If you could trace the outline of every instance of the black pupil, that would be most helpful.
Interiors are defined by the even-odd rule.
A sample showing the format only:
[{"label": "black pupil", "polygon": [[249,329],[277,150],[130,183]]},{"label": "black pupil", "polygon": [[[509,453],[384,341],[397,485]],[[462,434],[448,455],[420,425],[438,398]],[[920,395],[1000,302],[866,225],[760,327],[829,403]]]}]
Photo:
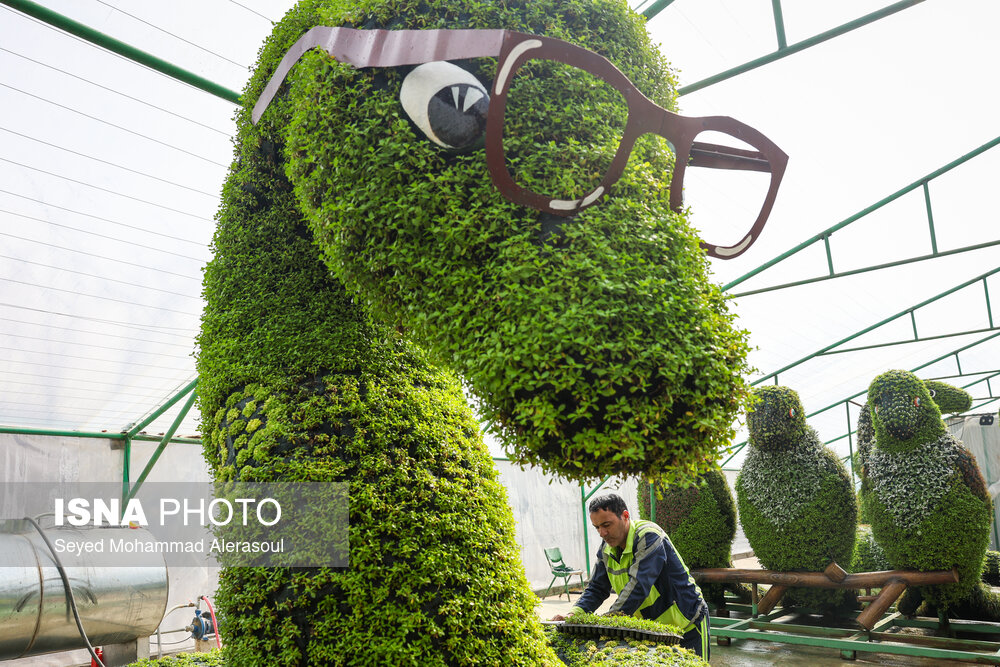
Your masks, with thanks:
[{"label": "black pupil", "polygon": [[480,88],[462,83],[447,86],[436,93],[431,99],[428,105],[428,117],[432,131],[441,141],[455,148],[464,148],[476,143],[485,130],[489,99]]}]

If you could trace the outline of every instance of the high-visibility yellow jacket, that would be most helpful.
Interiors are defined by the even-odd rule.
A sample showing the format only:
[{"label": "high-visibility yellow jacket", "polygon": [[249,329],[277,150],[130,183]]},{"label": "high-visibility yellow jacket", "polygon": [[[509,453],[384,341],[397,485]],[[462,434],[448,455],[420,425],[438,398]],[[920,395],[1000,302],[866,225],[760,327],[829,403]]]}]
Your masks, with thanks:
[{"label": "high-visibility yellow jacket", "polygon": [[598,608],[613,590],[619,597],[610,610],[675,626],[687,632],[707,616],[707,604],[684,563],[665,533],[657,524],[649,521],[632,519],[623,549],[613,549],[603,541],[597,553],[598,560],[586,590],[574,606],[590,613]]}]

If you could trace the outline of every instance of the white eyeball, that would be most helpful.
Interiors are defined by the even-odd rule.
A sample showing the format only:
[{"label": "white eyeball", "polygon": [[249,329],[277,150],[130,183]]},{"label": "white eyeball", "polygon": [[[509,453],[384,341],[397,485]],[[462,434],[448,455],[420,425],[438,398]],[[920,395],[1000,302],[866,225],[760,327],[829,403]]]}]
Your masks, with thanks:
[{"label": "white eyeball", "polygon": [[489,102],[488,92],[471,73],[449,62],[439,61],[423,64],[413,69],[403,80],[400,92],[400,100],[406,114],[429,139],[440,146],[451,149],[461,149],[475,144],[484,133]]}]

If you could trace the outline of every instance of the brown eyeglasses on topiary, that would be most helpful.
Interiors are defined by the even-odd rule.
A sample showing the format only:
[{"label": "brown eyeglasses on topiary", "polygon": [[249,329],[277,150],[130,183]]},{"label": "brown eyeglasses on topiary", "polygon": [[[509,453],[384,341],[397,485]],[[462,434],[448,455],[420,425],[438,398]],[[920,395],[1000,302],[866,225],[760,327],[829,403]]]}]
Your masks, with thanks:
[{"label": "brown eyeglasses on topiary", "polygon": [[[736,244],[725,246],[701,242],[708,254],[725,260],[739,256],[757,240],[771,212],[789,157],[758,130],[725,116],[685,117],[660,107],[646,97],[619,69],[599,54],[558,39],[506,30],[367,30],[320,26],[308,30],[286,53],[254,106],[251,119],[257,124],[293,65],[309,50],[321,46],[332,58],[357,68],[414,65],[491,56],[498,59],[485,121],[485,146],[488,169],[495,187],[510,201],[558,216],[570,216],[599,202],[621,176],[637,139],[648,132],[659,135],[672,144],[676,159],[671,181],[670,207],[678,212],[683,206],[683,180],[688,166],[769,173],[770,182],[755,221]],[[504,122],[511,83],[520,69],[529,61],[554,61],[582,70],[618,91],[627,103],[628,115],[617,150],[599,184],[587,195],[578,199],[561,199],[535,192],[516,183],[509,170],[504,149]],[[752,147],[747,149],[695,141],[704,132],[723,133]]]}]

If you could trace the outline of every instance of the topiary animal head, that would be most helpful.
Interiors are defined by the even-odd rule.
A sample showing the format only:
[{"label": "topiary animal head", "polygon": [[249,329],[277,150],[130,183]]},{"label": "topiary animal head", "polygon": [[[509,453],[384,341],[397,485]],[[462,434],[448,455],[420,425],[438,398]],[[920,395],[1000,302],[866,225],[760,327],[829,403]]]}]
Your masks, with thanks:
[{"label": "topiary animal head", "polygon": [[972,404],[972,396],[965,390],[943,382],[931,380],[925,380],[924,382],[933,400],[942,414],[956,414],[969,410]]},{"label": "topiary animal head", "polygon": [[945,431],[940,412],[924,382],[911,373],[903,370],[892,370],[875,377],[868,390],[868,403],[871,407],[871,417],[876,437],[876,446],[887,451],[904,450],[933,441]]},{"label": "topiary animal head", "polygon": [[[497,58],[487,57],[400,67],[351,67],[317,47],[297,57],[256,125],[245,108],[239,117],[243,145],[259,151],[274,146],[319,253],[360,304],[463,375],[478,398],[481,413],[513,458],[569,478],[588,479],[615,473],[661,475],[673,469],[685,474],[705,469],[732,435],[732,424],[746,399],[746,334],[735,328],[720,291],[707,277],[707,258],[684,214],[671,208],[669,184],[675,158],[664,140],[649,134],[639,139],[612,190],[598,193],[603,172],[618,149],[628,109],[622,94],[604,79],[559,62],[540,61],[497,72]],[[504,29],[561,39],[606,57],[648,98],[665,109],[674,107],[674,75],[647,36],[641,19],[620,0],[514,0],[506,2],[367,0],[305,0],[276,28],[244,97],[252,103],[260,97],[282,57],[313,26],[401,30]],[[507,90],[502,145],[506,169],[518,187],[551,196],[546,211],[511,199],[498,189],[482,143],[483,115],[496,98],[495,75]],[[419,34],[408,43],[423,45]]]},{"label": "topiary animal head", "polygon": [[749,443],[763,451],[783,451],[791,449],[801,443],[809,428],[806,422],[803,408],[797,392],[785,386],[768,386],[755,389],[753,393],[756,400],[748,414],[747,421],[749,433]]}]

